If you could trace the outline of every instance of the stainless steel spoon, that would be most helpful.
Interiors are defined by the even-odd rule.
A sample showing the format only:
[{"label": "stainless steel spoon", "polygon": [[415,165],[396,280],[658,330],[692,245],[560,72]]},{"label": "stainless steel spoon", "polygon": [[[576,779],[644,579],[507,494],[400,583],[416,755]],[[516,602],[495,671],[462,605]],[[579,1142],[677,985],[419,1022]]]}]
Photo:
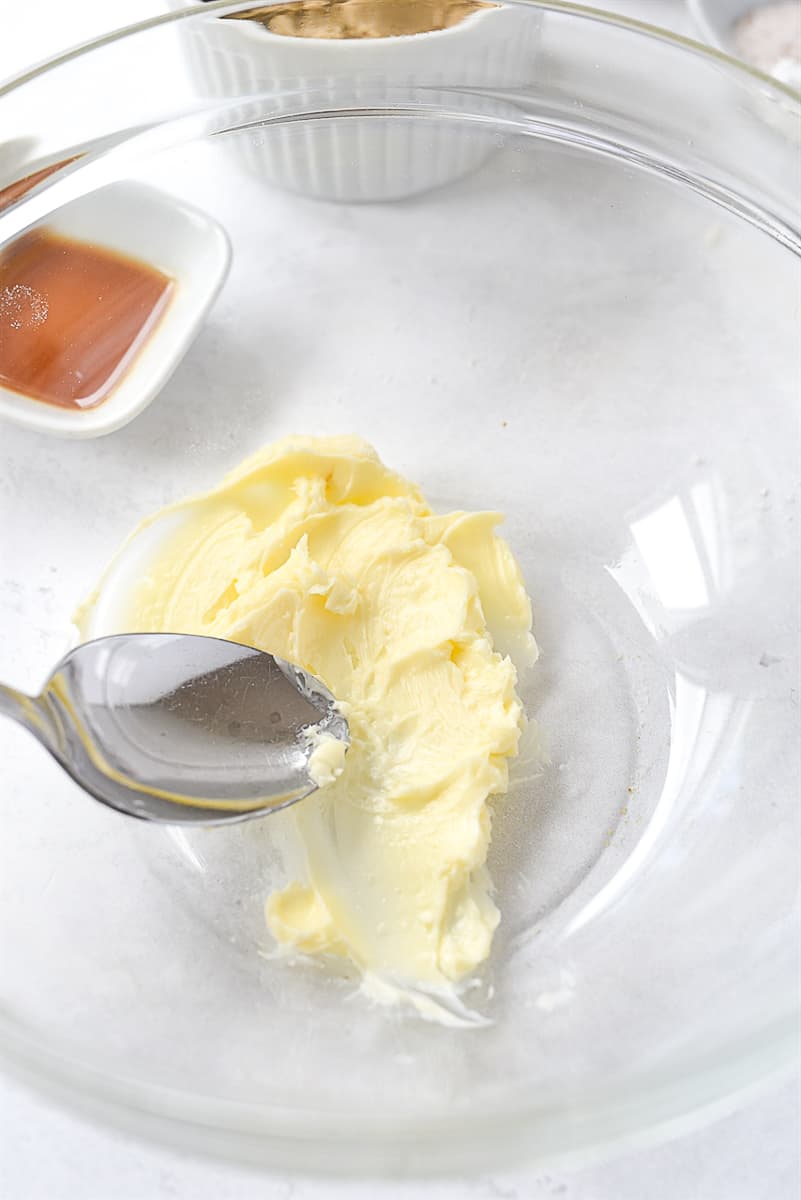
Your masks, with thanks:
[{"label": "stainless steel spoon", "polygon": [[143,819],[173,823],[218,824],[272,812],[295,802],[316,789],[308,769],[314,741],[324,734],[348,743],[348,726],[323,685],[298,667],[249,647],[214,638],[165,634],[122,634],[81,644],[58,663],[39,697],[31,697],[0,684],[0,712],[28,728],[78,784],[97,799],[115,809]]}]

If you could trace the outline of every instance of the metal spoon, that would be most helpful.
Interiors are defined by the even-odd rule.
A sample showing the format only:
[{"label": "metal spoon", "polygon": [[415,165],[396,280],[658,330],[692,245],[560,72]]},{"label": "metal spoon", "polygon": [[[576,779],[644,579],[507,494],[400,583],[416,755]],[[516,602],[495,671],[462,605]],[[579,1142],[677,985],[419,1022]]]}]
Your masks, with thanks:
[{"label": "metal spoon", "polygon": [[295,802],[316,789],[308,769],[314,742],[323,734],[348,743],[348,726],[323,685],[296,666],[252,648],[214,638],[165,634],[124,634],[84,643],[65,656],[55,668],[41,694],[34,698],[0,684],[0,711],[28,728],[76,782],[97,799],[122,812],[148,820],[175,823],[218,824],[271,812]]}]

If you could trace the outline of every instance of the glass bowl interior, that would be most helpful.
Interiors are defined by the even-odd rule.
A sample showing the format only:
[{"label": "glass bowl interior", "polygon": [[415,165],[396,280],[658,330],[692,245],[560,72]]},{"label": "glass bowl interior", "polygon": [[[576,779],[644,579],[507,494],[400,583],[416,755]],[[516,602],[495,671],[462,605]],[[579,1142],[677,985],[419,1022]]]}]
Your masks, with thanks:
[{"label": "glass bowl interior", "polygon": [[[792,226],[798,106],[780,89],[699,48],[565,5],[519,6],[533,30],[522,78],[445,82],[427,66],[403,85],[372,64],[333,90],[316,78],[221,79],[210,64],[225,12],[209,11],[154,23],[50,67],[0,97],[28,141],[16,178],[42,163],[83,153],[0,217],[0,243],[67,202],[119,180],[143,183],[202,208],[226,228],[233,250],[231,273],[201,332],[154,404],[131,424],[102,440],[58,441],[5,424],[0,441],[1,679],[33,690],[74,637],[71,615],[127,532],[156,507],[212,484],[254,449],[287,433],[359,433],[424,489],[434,508],[499,508],[533,600],[541,659],[523,694],[541,726],[550,761],[540,770],[525,752],[495,813],[491,862],[502,920],[490,964],[464,999],[475,1017],[448,1027],[368,1004],[351,975],[274,957],[263,919],[263,898],[282,876],[273,844],[281,818],[189,835],[126,821],[85,798],[20,728],[0,726],[7,831],[0,845],[0,1038],[6,1058],[42,1082],[159,1136],[253,1160],[330,1168],[456,1166],[522,1153],[538,1158],[585,1149],[707,1107],[781,1068],[793,1050],[798,996],[798,231]],[[129,75],[169,62],[168,84],[136,97]],[[86,101],[114,76],[108,112]]]}]

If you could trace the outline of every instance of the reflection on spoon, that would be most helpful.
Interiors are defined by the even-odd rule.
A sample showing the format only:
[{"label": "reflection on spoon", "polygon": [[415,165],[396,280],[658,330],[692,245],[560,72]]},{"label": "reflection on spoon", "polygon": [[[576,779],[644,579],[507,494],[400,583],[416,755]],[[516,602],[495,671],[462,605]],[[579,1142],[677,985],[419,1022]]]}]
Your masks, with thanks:
[{"label": "reflection on spoon", "polygon": [[296,802],[341,772],[348,743],[348,725],[325,686],[299,668],[258,650],[220,639],[175,634],[124,634],[88,642],[76,648],[56,666],[40,696],[33,698],[0,684],[0,712],[27,727],[80,786],[109,807],[146,820],[180,823],[215,824],[268,813]]}]

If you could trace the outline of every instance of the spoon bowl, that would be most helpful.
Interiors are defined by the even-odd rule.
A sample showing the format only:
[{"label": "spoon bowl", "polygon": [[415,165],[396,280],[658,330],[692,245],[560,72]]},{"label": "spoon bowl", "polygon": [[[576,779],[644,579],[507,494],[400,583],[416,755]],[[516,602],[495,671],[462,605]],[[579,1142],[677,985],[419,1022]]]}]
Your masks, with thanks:
[{"label": "spoon bowl", "polygon": [[97,799],[119,811],[142,819],[171,823],[216,824],[261,815],[295,803],[316,789],[313,755],[319,747],[331,739],[347,747],[348,725],[325,686],[300,668],[259,650],[224,640],[191,635],[139,633],[105,637],[79,645],[58,663],[41,694],[34,698],[0,685],[0,711],[28,728],[78,784]]}]

